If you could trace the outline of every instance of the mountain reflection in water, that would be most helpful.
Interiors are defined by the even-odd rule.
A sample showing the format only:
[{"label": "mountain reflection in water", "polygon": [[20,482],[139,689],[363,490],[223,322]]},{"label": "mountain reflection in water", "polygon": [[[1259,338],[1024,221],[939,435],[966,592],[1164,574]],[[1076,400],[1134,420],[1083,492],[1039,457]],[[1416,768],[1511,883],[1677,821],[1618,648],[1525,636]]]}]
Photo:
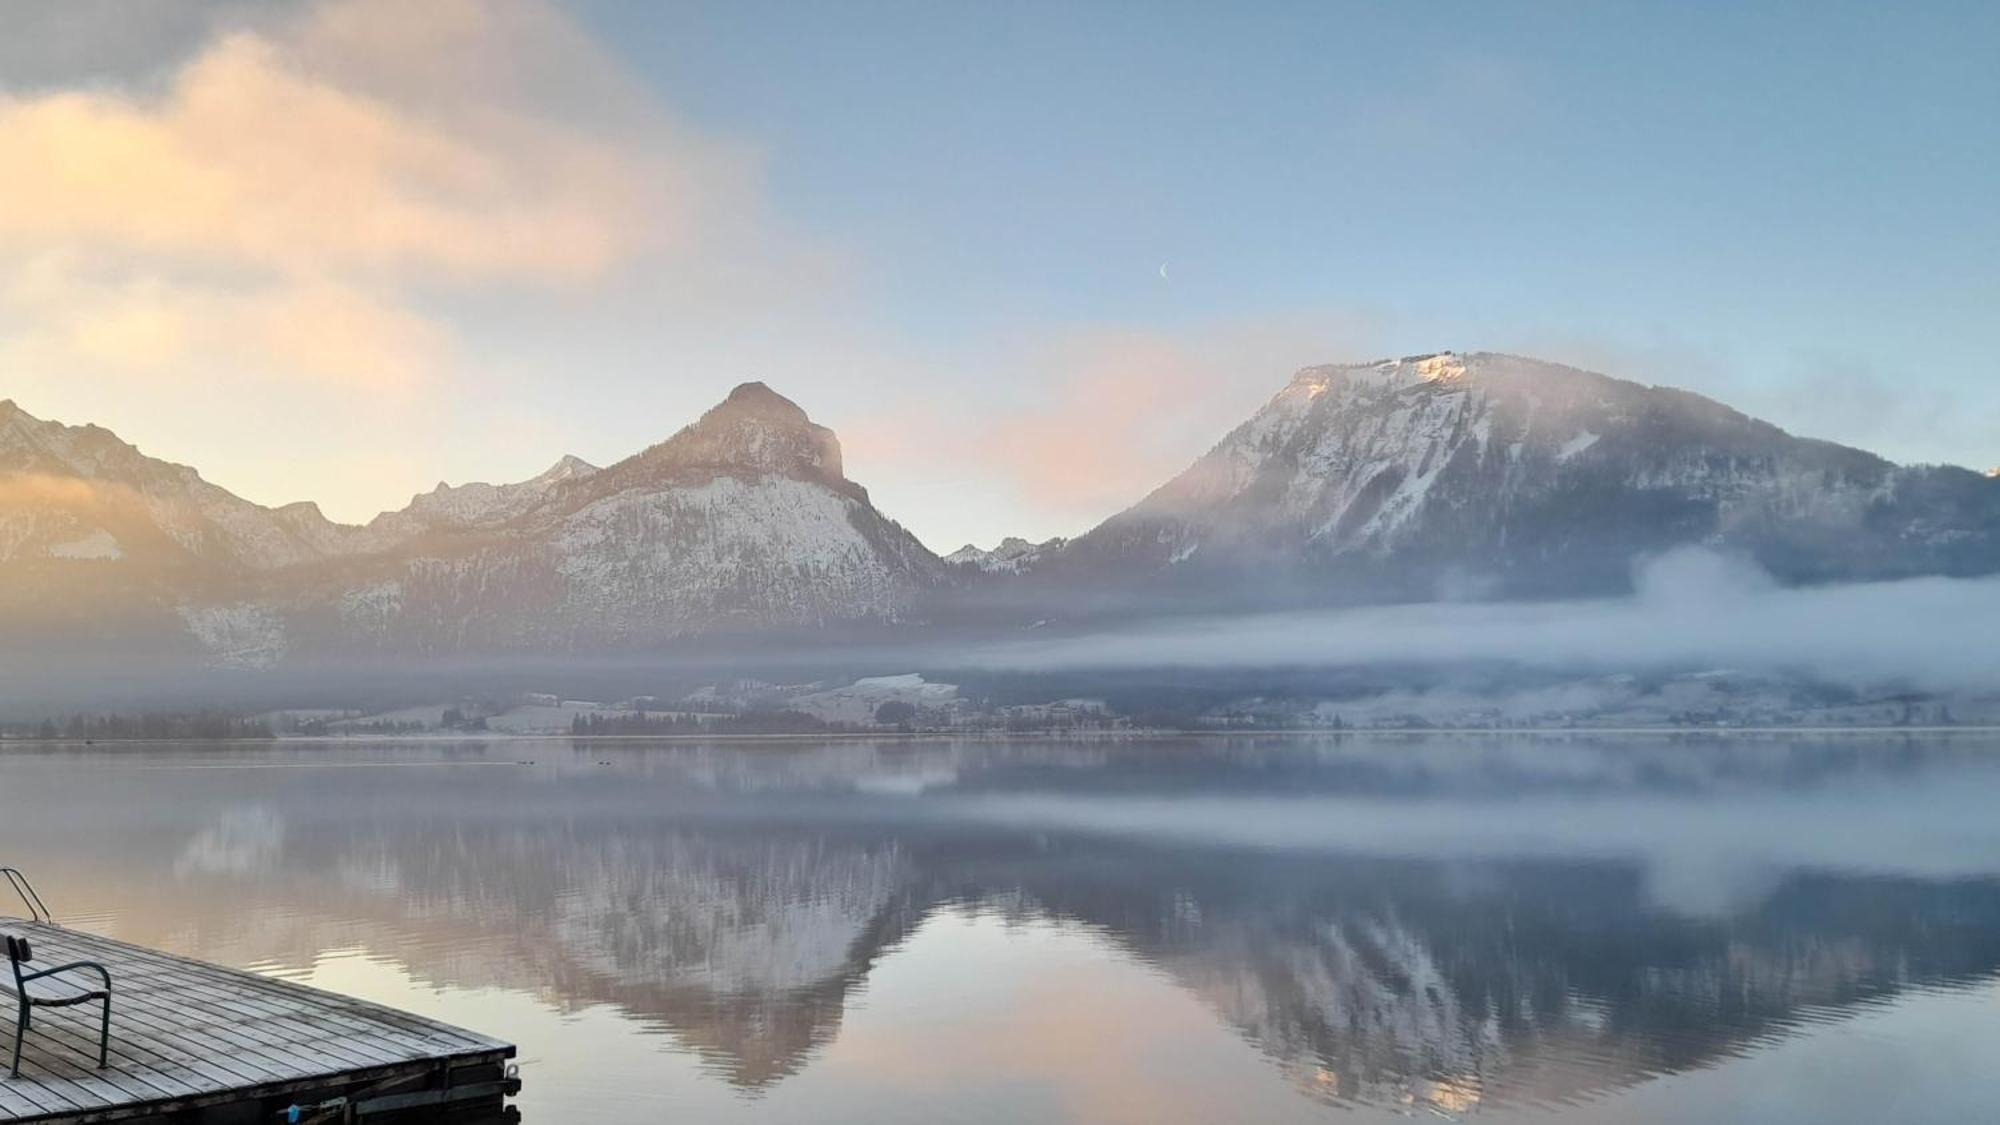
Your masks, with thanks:
[{"label": "mountain reflection in water", "polygon": [[[941,927],[923,989],[933,1010],[977,989],[993,955],[966,934],[1067,935],[1169,984],[1258,1054],[1293,1117],[1366,1110],[1594,1115],[1657,1077],[1711,1070],[1912,997],[1987,987],[2000,965],[2000,755],[1982,738],[1894,739],[1880,736],[1754,741],[1450,738],[1281,742],[850,744],[808,747],[536,743],[134,748],[0,753],[0,859],[27,869],[69,922],[201,957],[308,978],[331,955],[353,950],[408,975],[411,990],[530,998],[582,1036],[582,1015],[609,1009],[657,1055],[696,1060],[708,1095],[725,1083],[738,1117],[778,1116],[774,1092],[812,1080],[877,975],[927,926]],[[536,1073],[541,1043],[448,1006],[426,1010],[522,1043],[530,1120],[657,1117],[643,1074],[592,1075],[589,1052],[564,1054],[561,1076]],[[967,1107],[965,1117],[1104,1117],[1119,1103],[1056,1100],[1024,1081]],[[999,1070],[1019,1049],[972,1019],[936,1049],[987,1052]],[[1167,1033],[1120,1017],[1111,998],[1095,1014],[1099,1044]],[[564,1108],[535,1100],[542,1079],[569,1092],[599,1088],[619,1100]],[[1067,964],[1086,1006],[1107,971]],[[858,1120],[893,1117],[857,1095]]]}]

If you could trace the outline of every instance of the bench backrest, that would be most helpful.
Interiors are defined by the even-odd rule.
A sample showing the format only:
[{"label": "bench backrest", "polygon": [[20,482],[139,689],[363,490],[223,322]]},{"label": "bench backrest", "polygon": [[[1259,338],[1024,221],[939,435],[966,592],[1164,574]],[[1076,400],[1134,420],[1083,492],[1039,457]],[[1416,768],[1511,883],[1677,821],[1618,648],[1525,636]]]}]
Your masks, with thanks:
[{"label": "bench backrest", "polygon": [[23,964],[32,960],[32,951],[27,938],[6,934],[4,940],[13,978],[12,989],[25,999],[23,976]]}]

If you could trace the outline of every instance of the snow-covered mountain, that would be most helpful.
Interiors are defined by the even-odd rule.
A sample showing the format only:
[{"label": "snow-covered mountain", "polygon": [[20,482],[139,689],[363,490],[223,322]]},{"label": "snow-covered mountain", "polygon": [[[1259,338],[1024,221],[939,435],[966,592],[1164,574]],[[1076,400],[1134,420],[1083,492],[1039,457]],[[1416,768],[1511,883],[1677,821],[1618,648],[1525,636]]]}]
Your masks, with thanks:
[{"label": "snow-covered mountain", "polygon": [[1066,539],[1058,537],[1039,543],[1032,543],[1020,537],[1005,537],[994,549],[986,550],[969,543],[944,557],[945,562],[958,566],[969,566],[983,573],[998,574],[1020,573],[1033,568],[1043,558],[1064,546]]},{"label": "snow-covered mountain", "polygon": [[1051,619],[1076,611],[1615,592],[1629,584],[1635,559],[1691,543],[1749,555],[1785,582],[2000,572],[2000,478],[1954,467],[1900,467],[1864,451],[1796,437],[1702,397],[1519,357],[1447,354],[1307,369],[1183,474],[1081,538],[932,554],[844,475],[837,438],[763,383],[748,383],[671,439],[601,470],[570,456],[527,482],[440,486],[362,527],[334,523],[309,502],[265,509],[204,480],[195,470],[149,457],[104,429],[43,421],[0,402],[0,607],[14,624],[6,639],[124,641],[136,633],[228,663],[264,664],[296,653],[564,651],[659,644],[698,635],[949,620],[955,626]]},{"label": "snow-covered mountain", "polygon": [[309,501],[270,509],[245,500],[205,480],[194,469],[149,457],[107,430],[91,425],[73,427],[33,417],[9,400],[0,402],[0,564],[48,560],[109,562],[125,560],[161,567],[210,568],[238,572],[265,571],[380,547],[381,541],[364,530],[331,522]]},{"label": "snow-covered mountain", "polygon": [[1629,582],[1634,558],[1691,542],[1746,553],[1786,580],[1813,581],[2000,571],[2000,484],[1973,471],[1943,467],[1900,467],[1863,451],[1795,436],[1697,395],[1503,354],[1445,354],[1308,369],[1194,465],[1136,505],[1044,559],[1036,572],[1063,581],[1128,588],[1149,584],[1228,599],[1290,602],[1501,594],[1553,595],[1619,590]]},{"label": "snow-covered mountain", "polygon": [[360,565],[328,568],[289,611],[299,618],[298,631],[311,647],[368,647],[423,652],[514,648],[571,649],[659,642],[694,634],[900,621],[947,574],[945,566],[907,531],[875,510],[864,488],[844,478],[838,439],[762,383],[749,383],[673,438],[595,473],[562,466],[542,478],[539,495],[514,494],[520,513],[501,519],[486,517],[425,536]]},{"label": "snow-covered mountain", "polygon": [[399,538],[441,528],[491,526],[519,516],[543,501],[557,486],[595,474],[598,468],[575,456],[565,455],[548,470],[523,482],[497,485],[477,482],[454,486],[441,481],[432,491],[416,495],[403,510],[380,514],[368,527]]},{"label": "snow-covered mountain", "polygon": [[906,530],[876,512],[862,487],[844,478],[838,439],[764,384],[753,382],[670,439],[604,470],[569,456],[528,482],[440,486],[361,528],[328,521],[311,503],[269,509],[235,496],[186,467],[150,458],[104,429],[40,421],[10,403],[0,404],[0,569],[5,603],[41,612],[36,641],[68,631],[109,639],[133,628],[192,647],[223,664],[268,664],[290,653],[365,650],[410,652],[615,646],[711,632],[897,621],[950,571]]},{"label": "snow-covered mountain", "polygon": [[72,648],[134,655],[145,652],[270,653],[270,635],[240,609],[208,610],[191,619],[182,613],[185,606],[227,606],[291,567],[382,549],[387,542],[374,532],[328,521],[311,502],[271,509],[249,502],[204,479],[192,468],[149,457],[102,427],[65,425],[36,418],[9,401],[0,402],[0,621],[0,646],[46,658]]},{"label": "snow-covered mountain", "polygon": [[439,485],[399,511],[382,514],[364,527],[332,522],[309,500],[267,509],[206,480],[193,468],[150,457],[108,430],[93,425],[71,426],[35,418],[11,401],[0,401],[0,564],[39,562],[129,562],[142,567],[202,573],[212,578],[264,573],[388,550],[423,532],[489,526],[523,513],[559,485],[594,474],[595,468],[575,457],[566,457],[538,477],[514,484]]}]

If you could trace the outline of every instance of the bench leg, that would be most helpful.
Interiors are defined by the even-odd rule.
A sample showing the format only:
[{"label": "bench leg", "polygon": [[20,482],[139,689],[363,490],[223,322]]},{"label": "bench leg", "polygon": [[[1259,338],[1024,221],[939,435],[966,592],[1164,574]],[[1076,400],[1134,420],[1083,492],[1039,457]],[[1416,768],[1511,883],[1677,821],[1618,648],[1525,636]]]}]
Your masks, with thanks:
[{"label": "bench leg", "polygon": [[19,1008],[10,1074],[12,1078],[20,1078],[20,1063],[22,1051],[22,1044],[28,1027],[29,1015],[29,1008],[24,1002]]},{"label": "bench leg", "polygon": [[108,1045],[111,1010],[111,1003],[108,997],[103,1002],[100,1038],[100,1053],[98,1061],[98,1069],[106,1068],[108,1057]]}]

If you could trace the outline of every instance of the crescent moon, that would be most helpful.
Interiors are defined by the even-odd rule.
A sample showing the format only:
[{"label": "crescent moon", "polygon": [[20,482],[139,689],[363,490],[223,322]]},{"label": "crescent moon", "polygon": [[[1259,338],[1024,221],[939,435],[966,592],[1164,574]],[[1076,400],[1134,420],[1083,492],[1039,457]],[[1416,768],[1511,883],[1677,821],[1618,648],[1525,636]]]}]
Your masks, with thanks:
[{"label": "crescent moon", "polygon": [[1163,262],[1159,268],[1159,276],[1164,280],[1169,279],[1168,264]]}]

